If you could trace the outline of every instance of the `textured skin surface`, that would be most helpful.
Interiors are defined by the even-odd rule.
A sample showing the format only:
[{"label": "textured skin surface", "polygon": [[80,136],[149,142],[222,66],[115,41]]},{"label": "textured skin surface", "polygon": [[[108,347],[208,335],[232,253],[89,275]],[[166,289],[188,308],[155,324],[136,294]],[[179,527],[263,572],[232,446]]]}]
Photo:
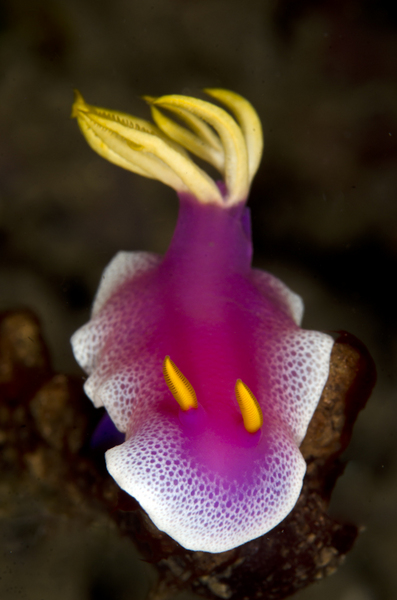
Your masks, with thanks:
[{"label": "textured skin surface", "polygon": [[[250,268],[252,251],[247,224],[247,214],[243,204],[227,209],[211,205],[204,206],[182,195],[180,214],[173,240],[164,258],[144,253],[120,253],[106,270],[94,306],[92,320],[74,335],[72,341],[76,358],[89,375],[85,390],[96,406],[104,406],[118,429],[126,433],[126,442],[108,451],[106,455],[108,469],[120,486],[138,500],[157,526],[189,549],[218,552],[229,549],[265,533],[281,521],[291,510],[299,497],[306,465],[298,449],[327,379],[333,341],[328,335],[299,329],[303,308],[301,300],[273,276]],[[170,356],[194,387],[199,404],[198,411],[181,412],[163,380],[162,363],[166,354]],[[234,393],[236,378],[241,378],[256,396],[264,415],[264,425],[260,432],[252,435],[245,431]]]}]

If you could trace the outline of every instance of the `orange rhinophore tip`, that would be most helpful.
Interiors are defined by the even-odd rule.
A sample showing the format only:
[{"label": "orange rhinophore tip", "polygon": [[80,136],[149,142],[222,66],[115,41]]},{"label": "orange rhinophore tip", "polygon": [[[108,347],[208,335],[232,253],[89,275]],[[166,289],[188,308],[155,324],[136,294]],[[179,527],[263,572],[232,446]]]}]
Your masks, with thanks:
[{"label": "orange rhinophore tip", "polygon": [[251,390],[243,383],[241,379],[237,379],[235,387],[235,395],[241,411],[245,428],[250,433],[255,433],[263,426],[263,414],[258,402]]},{"label": "orange rhinophore tip", "polygon": [[198,404],[196,394],[191,384],[181,372],[170,358],[169,356],[166,356],[163,363],[163,372],[166,383],[169,389],[182,410],[186,411],[193,408],[197,410]]}]

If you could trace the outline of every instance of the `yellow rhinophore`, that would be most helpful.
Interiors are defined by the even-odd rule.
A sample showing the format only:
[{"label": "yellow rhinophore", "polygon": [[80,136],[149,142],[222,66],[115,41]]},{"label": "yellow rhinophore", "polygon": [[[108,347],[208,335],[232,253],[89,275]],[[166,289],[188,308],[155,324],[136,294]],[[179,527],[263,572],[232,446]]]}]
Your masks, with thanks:
[{"label": "yellow rhinophore", "polygon": [[263,426],[263,414],[258,402],[249,388],[243,383],[241,379],[237,379],[235,387],[235,395],[241,411],[245,428],[250,433],[255,433]]},{"label": "yellow rhinophore", "polygon": [[169,389],[182,410],[186,411],[193,408],[197,409],[198,405],[197,398],[194,389],[190,383],[177,367],[170,357],[166,356],[163,363],[163,372],[166,383]]},{"label": "yellow rhinophore", "polygon": [[[206,93],[225,105],[233,114],[235,118],[222,108],[210,102],[182,95],[169,95],[156,98],[144,97],[150,105],[155,125],[145,120],[123,113],[93,106],[86,103],[80,93],[76,91],[71,117],[77,118],[81,131],[92,148],[103,157],[117,165],[149,178],[157,179],[173,188],[180,193],[191,193],[199,202],[230,206],[246,200],[251,182],[260,162],[263,146],[262,128],[257,114],[249,102],[234,92],[218,89],[206,89]],[[206,172],[193,162],[187,151],[208,162],[220,172],[226,185],[227,193],[223,196],[217,184]],[[164,114],[162,109],[175,114],[184,124],[179,124]]]}]

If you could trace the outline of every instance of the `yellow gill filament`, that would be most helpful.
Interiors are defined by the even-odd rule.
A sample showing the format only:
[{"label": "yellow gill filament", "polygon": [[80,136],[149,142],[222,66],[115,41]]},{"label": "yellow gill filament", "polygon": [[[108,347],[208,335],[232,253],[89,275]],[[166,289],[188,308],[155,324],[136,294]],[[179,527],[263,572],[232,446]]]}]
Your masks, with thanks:
[{"label": "yellow gill filament", "polygon": [[166,356],[163,363],[163,373],[165,381],[169,389],[182,410],[186,411],[193,408],[196,409],[198,406],[197,398],[194,390],[191,384],[181,372],[169,356]]},{"label": "yellow gill filament", "polygon": [[241,379],[237,379],[235,387],[235,395],[241,411],[245,428],[250,433],[255,433],[263,426],[263,414],[258,402],[249,388],[243,383]]},{"label": "yellow gill filament", "polygon": [[81,131],[92,148],[100,155],[118,165],[145,176],[157,179],[170,186],[179,192],[189,192],[202,202],[210,202],[223,204],[222,197],[214,181],[188,157],[183,147],[176,143],[166,136],[155,126],[148,122],[120,112],[103,109],[86,104],[80,93],[76,92],[71,116],[77,118]]},{"label": "yellow gill filament", "polygon": [[[176,112],[178,115],[203,142],[218,151],[223,153],[223,148],[220,140],[218,136],[211,127],[206,124],[203,120],[188,111],[181,108],[174,109],[170,106],[168,110]],[[143,99],[152,107],[157,98],[149,96],[143,96]]]},{"label": "yellow gill filament", "polygon": [[248,168],[248,157],[246,143],[241,129],[233,118],[223,109],[208,102],[186,96],[168,95],[153,100],[155,105],[172,110],[178,114],[180,109],[191,112],[211,125],[217,132],[221,140],[225,155],[225,182],[228,192],[226,203],[232,205],[247,199],[249,189]]},{"label": "yellow gill filament", "polygon": [[[117,165],[149,178],[157,179],[172,187],[183,184],[180,180],[165,163],[154,156],[147,156],[141,151],[142,147],[138,144],[128,143],[119,136],[110,130],[95,118],[97,116],[103,120],[105,115],[110,115],[110,119],[115,118],[129,119],[132,121],[133,117],[120,113],[116,113],[86,104],[80,93],[75,89],[75,101],[72,108],[72,117],[77,118],[79,126],[90,147],[104,158]],[[141,119],[136,119],[134,125],[150,128],[154,131],[152,124]]]},{"label": "yellow gill filament", "polygon": [[184,186],[181,180],[160,160],[153,156],[149,157],[138,150],[134,149],[132,144],[126,145],[124,141],[90,119],[87,115],[83,114],[78,119],[79,126],[83,134],[91,148],[104,158],[121,167],[146,177],[159,180],[175,189],[179,186]]},{"label": "yellow gill filament", "polygon": [[[223,174],[225,161],[222,148],[217,148],[203,140],[202,131],[200,131],[199,135],[174,122],[152,105],[151,110],[153,119],[159,128],[173,140],[191,152],[214,166],[219,172]],[[210,131],[209,127],[202,121],[193,115],[186,114],[186,120],[192,128],[192,117],[196,119],[202,129],[203,125]]]},{"label": "yellow gill filament", "polygon": [[263,134],[261,122],[258,115],[251,104],[244,98],[237,94],[228,90],[220,89],[205,89],[204,92],[219,101],[232,111],[241,127],[245,140],[248,154],[249,176],[249,183],[251,183],[260,163],[263,151]]}]

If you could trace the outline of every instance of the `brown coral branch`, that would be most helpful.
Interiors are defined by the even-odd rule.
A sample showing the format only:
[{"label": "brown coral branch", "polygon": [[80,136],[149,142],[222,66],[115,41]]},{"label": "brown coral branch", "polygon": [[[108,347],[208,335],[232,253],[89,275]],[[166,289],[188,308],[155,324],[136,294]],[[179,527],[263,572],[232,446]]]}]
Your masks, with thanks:
[{"label": "brown coral branch", "polygon": [[132,539],[145,559],[155,565],[159,575],[157,584],[150,594],[150,600],[163,600],[187,589],[211,599],[251,600],[255,599],[280,600],[313,582],[335,571],[351,548],[358,533],[357,526],[338,523],[326,514],[331,491],[344,466],[339,457],[350,441],[353,426],[359,412],[365,405],[375,382],[375,366],[367,350],[355,337],[341,332],[333,348],[329,378],[301,448],[308,465],[302,492],[295,508],[285,520],[265,535],[230,551],[217,554],[187,551],[168,536],[157,529],[134,500],[119,490],[104,468],[103,456],[92,454],[88,442],[98,421],[98,413],[84,396],[81,380],[53,373],[37,320],[28,310],[2,314],[0,321],[0,467],[4,475],[3,488],[10,496],[20,486],[42,500],[51,510],[88,523],[100,518],[111,519],[122,533]]}]

